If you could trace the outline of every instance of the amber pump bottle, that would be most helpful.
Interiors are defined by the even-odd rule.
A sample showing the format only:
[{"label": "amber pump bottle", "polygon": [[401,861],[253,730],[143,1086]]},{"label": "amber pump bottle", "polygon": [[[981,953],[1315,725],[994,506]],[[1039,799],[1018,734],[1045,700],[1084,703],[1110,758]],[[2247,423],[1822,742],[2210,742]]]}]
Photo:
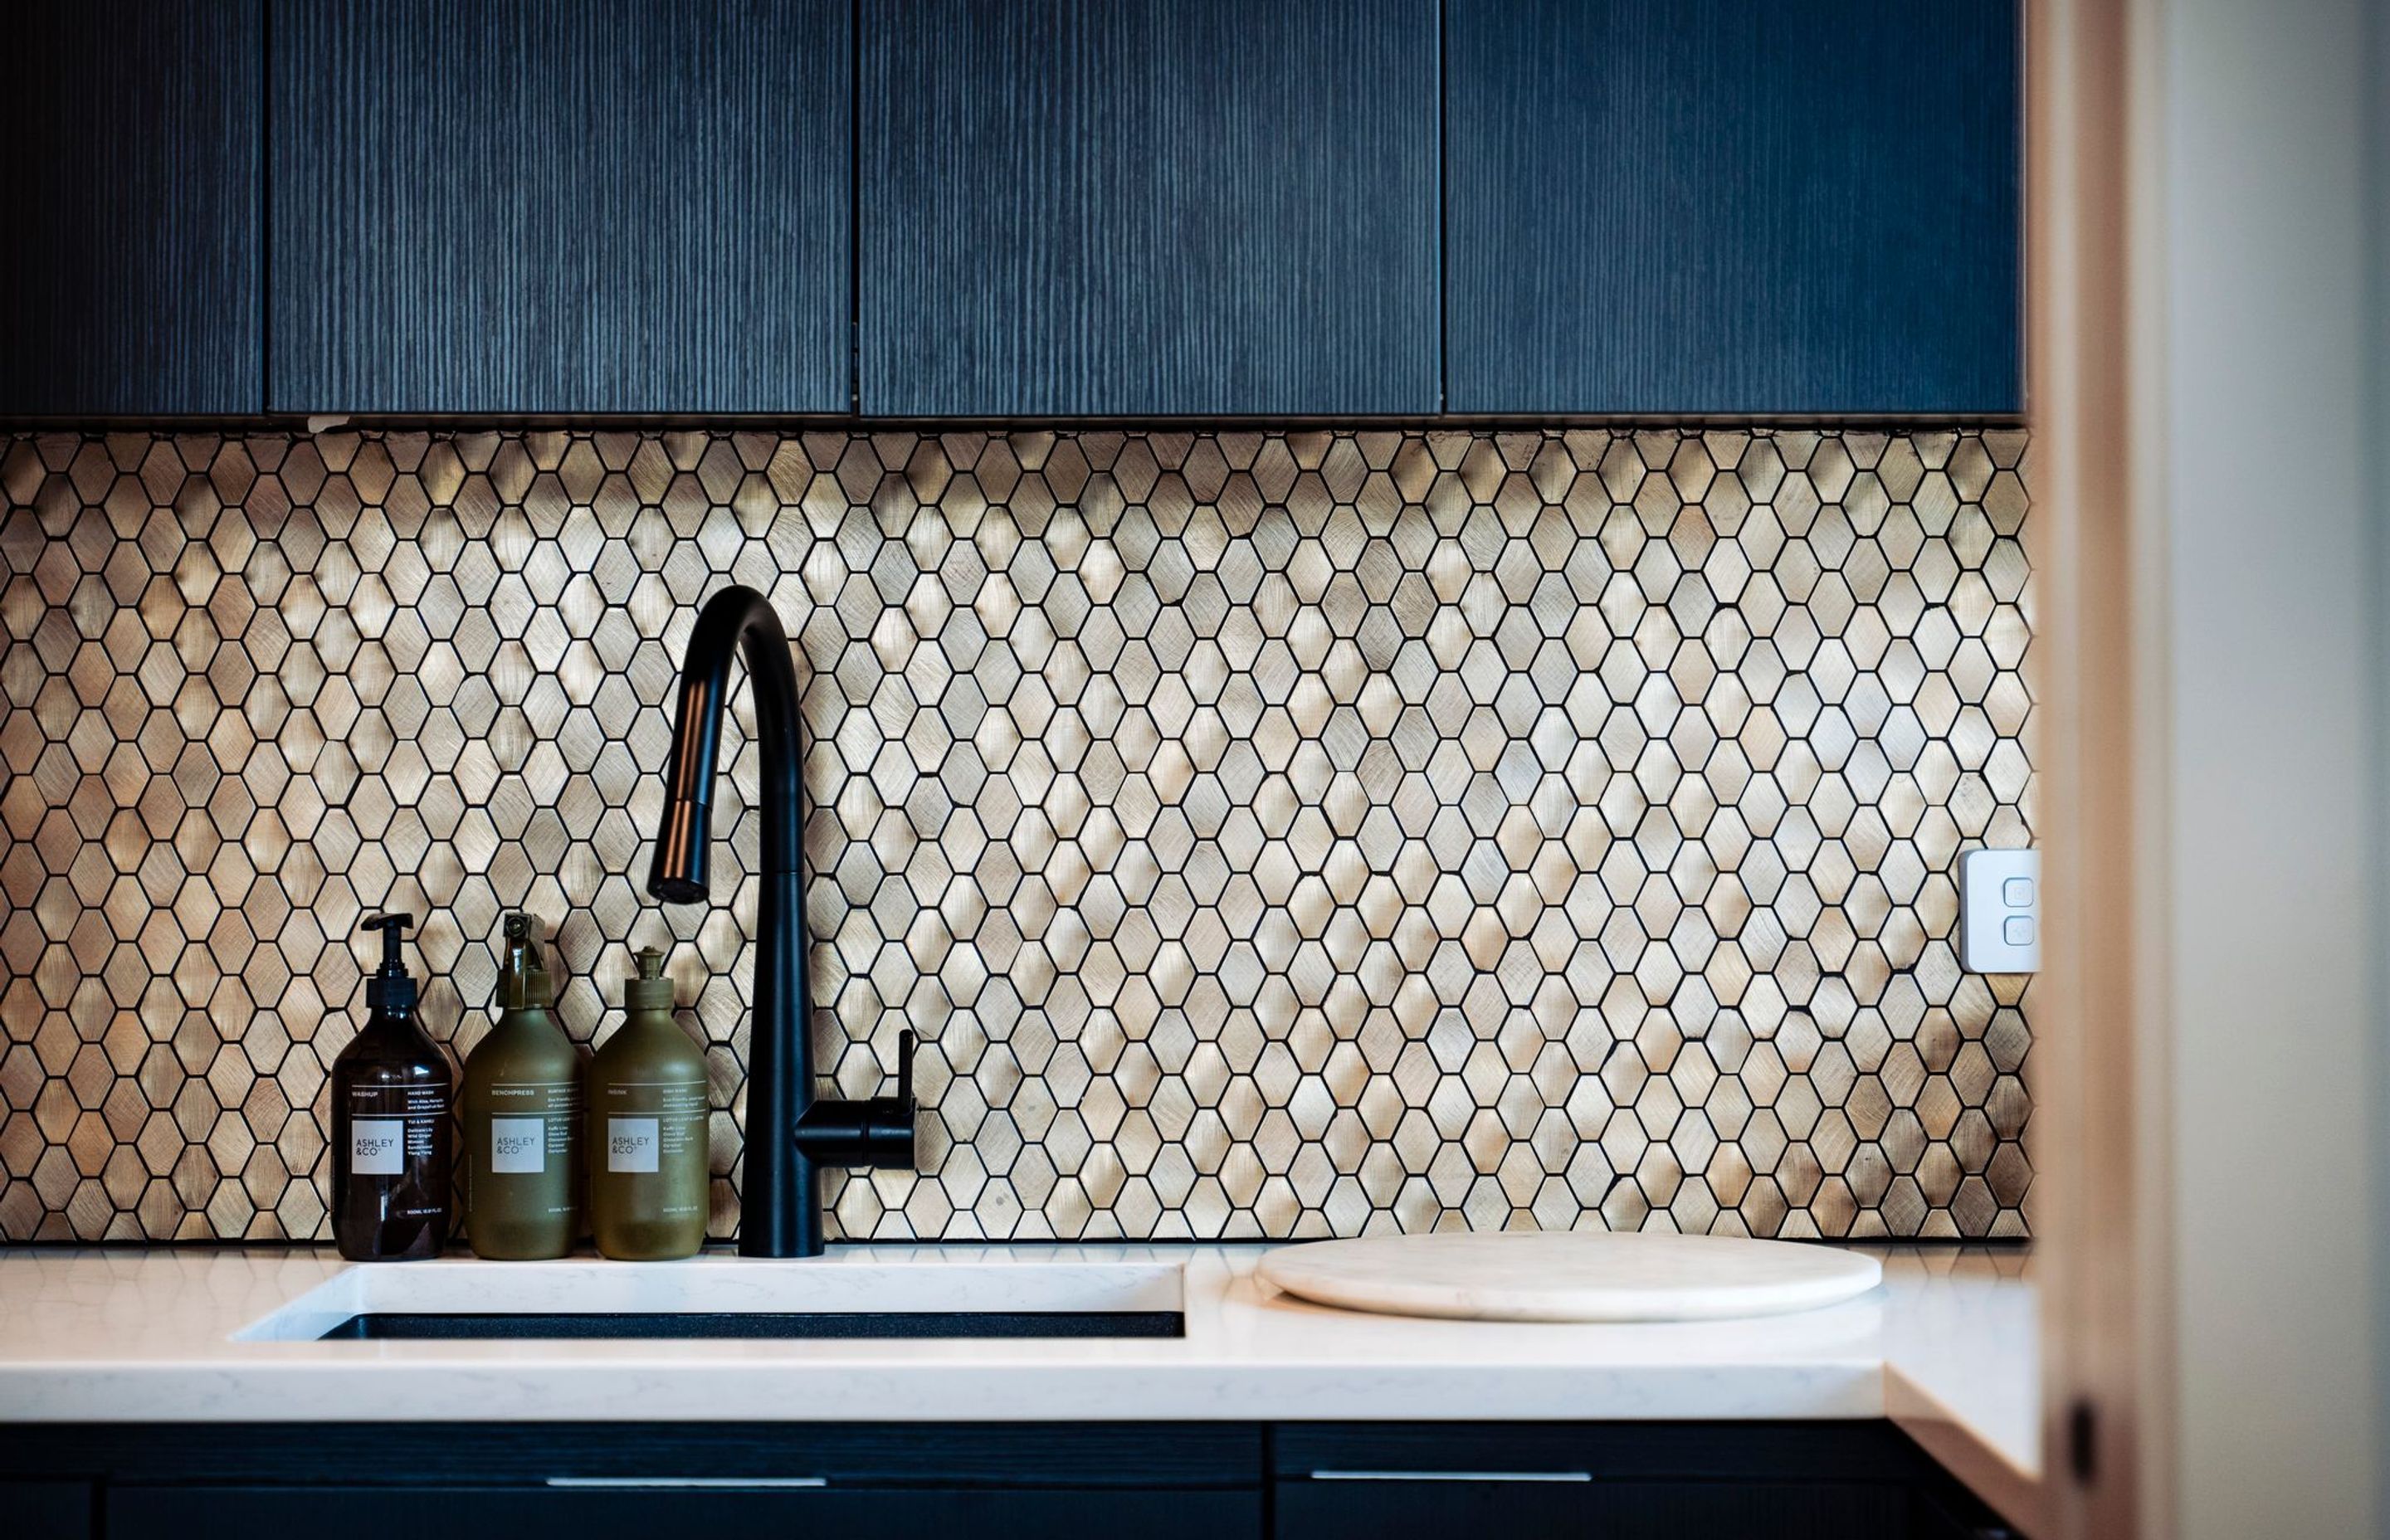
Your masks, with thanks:
[{"label": "amber pump bottle", "polygon": [[505,917],[497,1022],[467,1059],[462,1102],[467,1153],[466,1234],[475,1252],[485,1258],[525,1261],[569,1255],[579,1233],[577,1155],[582,1131],[581,1058],[552,1013],[553,994],[532,916],[513,912]]},{"label": "amber pump bottle", "polygon": [[335,1059],[331,1074],[331,1215],[340,1254],[352,1261],[428,1259],[441,1254],[450,1226],[452,1072],[444,1053],[422,1030],[415,1016],[418,987],[405,972],[401,952],[405,932],[416,923],[408,914],[385,914],[364,921],[362,929],[382,934],[380,969],[366,981],[367,1022]]}]

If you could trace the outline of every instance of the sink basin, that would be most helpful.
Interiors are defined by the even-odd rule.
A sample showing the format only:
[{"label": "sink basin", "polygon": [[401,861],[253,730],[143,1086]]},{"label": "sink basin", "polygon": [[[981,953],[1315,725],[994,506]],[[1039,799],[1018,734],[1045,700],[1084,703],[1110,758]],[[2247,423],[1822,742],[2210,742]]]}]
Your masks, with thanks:
[{"label": "sink basin", "polygon": [[1063,1263],[1007,1259],[1001,1251],[919,1253],[904,1249],[860,1249],[822,1259],[785,1262],[709,1256],[678,1263],[628,1264],[581,1260],[495,1264],[465,1258],[414,1264],[355,1265],[235,1334],[242,1341],[548,1340],[752,1340],[987,1338],[1164,1338],[1184,1336],[1182,1264],[1175,1261]]},{"label": "sink basin", "polygon": [[320,1335],[321,1341],[964,1339],[970,1338],[1183,1338],[1184,1314],[1176,1311],[1003,1312],[954,1312],[458,1313],[367,1313],[352,1315]]}]

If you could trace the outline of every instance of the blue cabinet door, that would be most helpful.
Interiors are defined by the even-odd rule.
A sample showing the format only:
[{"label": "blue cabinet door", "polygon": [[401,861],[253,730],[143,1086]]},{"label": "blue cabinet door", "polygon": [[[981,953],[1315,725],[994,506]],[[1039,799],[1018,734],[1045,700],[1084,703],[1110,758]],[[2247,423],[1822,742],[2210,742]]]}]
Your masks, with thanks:
[{"label": "blue cabinet door", "polygon": [[0,242],[0,418],[256,414],[263,405],[262,148],[264,132],[263,0],[57,0],[8,6],[0,16],[0,55],[10,61],[0,96],[0,143],[7,146],[8,236]]},{"label": "blue cabinet door", "polygon": [[851,13],[848,0],[273,0],[271,401],[277,412],[802,414],[845,411],[850,402]]},{"label": "blue cabinet door", "polygon": [[14,1540],[93,1540],[94,1488],[88,1482],[49,1481],[0,1481],[0,1513],[6,1513],[7,1529]]},{"label": "blue cabinet door", "polygon": [[2012,0],[1447,0],[1447,409],[1459,414],[2000,415],[2020,412],[2019,18]]},{"label": "blue cabinet door", "polygon": [[1453,1540],[1457,1537],[1500,1536],[1505,1540],[1908,1540],[1908,1492],[1897,1484],[1777,1482],[1571,1482],[1471,1477],[1458,1480],[1320,1482],[1281,1482],[1276,1488],[1274,1540]]},{"label": "blue cabinet door", "polygon": [[726,1483],[690,1488],[569,1489],[369,1486],[271,1487],[127,1485],[110,1488],[107,1510],[108,1540],[162,1540],[324,1533],[356,1540],[513,1540],[562,1534],[580,1540],[650,1540],[657,1536],[952,1536],[958,1540],[1054,1540],[1073,1536],[1127,1536],[1138,1540],[1263,1540],[1262,1500],[1258,1490],[1014,1490],[907,1488],[741,1489]]},{"label": "blue cabinet door", "polygon": [[858,199],[859,405],[867,416],[1078,417],[1422,414],[1436,410],[1440,363],[1437,275],[1437,13],[1434,0],[862,0]]}]

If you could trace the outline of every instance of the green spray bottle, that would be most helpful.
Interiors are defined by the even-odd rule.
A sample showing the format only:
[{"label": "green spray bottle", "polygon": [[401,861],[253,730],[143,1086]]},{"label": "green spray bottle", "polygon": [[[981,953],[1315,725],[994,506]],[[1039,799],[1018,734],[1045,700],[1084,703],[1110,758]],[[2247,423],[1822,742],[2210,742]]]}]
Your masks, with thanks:
[{"label": "green spray bottle", "polygon": [[660,951],[650,947],[636,953],[636,975],[623,986],[623,1024],[599,1047],[592,1072],[589,1139],[592,1222],[598,1249],[609,1258],[650,1261],[693,1256],[703,1244],[708,1219],[709,1165],[709,1079],[703,1055],[673,1018],[674,994]]},{"label": "green spray bottle", "polygon": [[462,1099],[467,1158],[466,1227],[472,1249],[483,1258],[527,1261],[569,1255],[578,1234],[577,1161],[583,1123],[580,1055],[551,1013],[553,992],[531,916],[512,912],[505,917],[497,1022],[467,1059]]}]

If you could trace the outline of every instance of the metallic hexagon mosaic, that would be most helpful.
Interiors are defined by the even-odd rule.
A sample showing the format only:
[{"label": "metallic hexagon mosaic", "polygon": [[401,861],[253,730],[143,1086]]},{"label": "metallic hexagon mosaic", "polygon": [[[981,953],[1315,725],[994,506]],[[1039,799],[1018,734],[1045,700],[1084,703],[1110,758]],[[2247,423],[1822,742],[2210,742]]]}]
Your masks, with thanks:
[{"label": "metallic hexagon mosaic", "polygon": [[852,1237],[1227,1237],[1467,1226],[1656,1226],[1773,1235],[2021,1235],[2027,1182],[2023,982],[1962,974],[1951,945],[1960,852],[2027,842],[2032,817],[2022,433],[1664,430],[1471,432],[533,432],[23,436],[0,441],[0,1238],[322,1237],[325,1071],[361,1009],[359,916],[380,905],[419,910],[428,1023],[462,1053],[484,1028],[500,908],[523,904],[556,924],[570,1030],[598,1036],[631,943],[676,938],[674,971],[716,1071],[714,1229],[732,1230],[752,881],[713,910],[659,910],[638,891],[678,652],[700,597],[727,580],[772,592],[803,655],[816,1031],[848,1095],[876,1087],[906,1022],[923,1035],[924,1174],[833,1179],[838,1230]]}]

